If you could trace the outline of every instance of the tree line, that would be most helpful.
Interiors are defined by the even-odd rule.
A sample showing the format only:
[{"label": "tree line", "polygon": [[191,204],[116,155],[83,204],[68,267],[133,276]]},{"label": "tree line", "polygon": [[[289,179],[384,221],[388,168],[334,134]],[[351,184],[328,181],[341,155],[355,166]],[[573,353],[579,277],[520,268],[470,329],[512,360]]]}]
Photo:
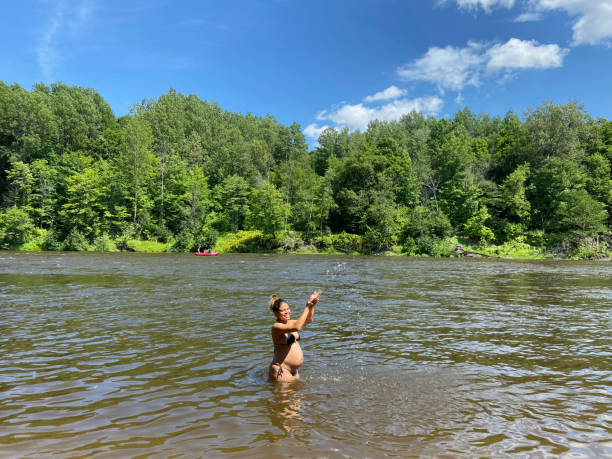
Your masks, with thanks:
[{"label": "tree line", "polygon": [[127,249],[130,240],[160,241],[177,252],[215,246],[221,236],[251,236],[252,249],[294,248],[298,245],[370,252],[394,248],[401,253],[449,255],[454,242],[465,239],[481,245],[512,243],[541,247],[594,247],[605,252],[612,222],[612,123],[604,118],[593,119],[577,102],[562,104],[547,102],[519,116],[510,111],[503,117],[480,116],[465,108],[447,120],[412,112],[393,122],[372,121],[365,132],[327,129],[319,136],[318,145],[310,152],[299,124],[281,125],[274,117],[232,113],[193,95],[186,96],[171,90],[158,98],[135,103],[129,115],[118,118],[96,90],[58,83],[36,85],[30,90],[0,82],[0,246],[6,248],[33,247],[52,250],[104,250],[117,246]]}]

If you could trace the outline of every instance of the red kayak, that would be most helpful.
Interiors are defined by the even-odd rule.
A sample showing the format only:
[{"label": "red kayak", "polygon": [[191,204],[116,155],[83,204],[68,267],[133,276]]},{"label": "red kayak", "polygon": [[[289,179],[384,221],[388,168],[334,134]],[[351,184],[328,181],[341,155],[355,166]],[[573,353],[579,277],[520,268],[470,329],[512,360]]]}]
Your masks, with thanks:
[{"label": "red kayak", "polygon": [[196,252],[195,255],[198,256],[215,256],[219,255],[219,252]]}]

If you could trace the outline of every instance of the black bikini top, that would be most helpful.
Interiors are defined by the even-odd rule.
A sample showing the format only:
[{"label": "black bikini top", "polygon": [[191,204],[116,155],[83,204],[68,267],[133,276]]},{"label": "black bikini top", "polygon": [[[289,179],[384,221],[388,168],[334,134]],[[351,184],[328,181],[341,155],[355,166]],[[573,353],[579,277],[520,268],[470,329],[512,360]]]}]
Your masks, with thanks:
[{"label": "black bikini top", "polygon": [[290,345],[294,343],[295,342],[300,340],[300,336],[298,331],[297,334],[297,339],[293,333],[290,333],[287,337],[287,342],[283,344],[281,343],[275,343],[273,344],[284,345]]}]

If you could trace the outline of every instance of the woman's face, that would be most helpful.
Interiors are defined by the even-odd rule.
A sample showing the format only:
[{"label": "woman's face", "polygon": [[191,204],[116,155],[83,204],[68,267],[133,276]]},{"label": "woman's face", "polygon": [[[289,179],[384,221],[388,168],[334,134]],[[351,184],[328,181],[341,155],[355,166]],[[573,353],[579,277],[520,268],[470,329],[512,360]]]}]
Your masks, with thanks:
[{"label": "woman's face", "polygon": [[282,303],[279,308],[278,312],[276,314],[277,319],[282,322],[285,323],[289,320],[290,320],[290,309],[288,304],[286,303]]}]

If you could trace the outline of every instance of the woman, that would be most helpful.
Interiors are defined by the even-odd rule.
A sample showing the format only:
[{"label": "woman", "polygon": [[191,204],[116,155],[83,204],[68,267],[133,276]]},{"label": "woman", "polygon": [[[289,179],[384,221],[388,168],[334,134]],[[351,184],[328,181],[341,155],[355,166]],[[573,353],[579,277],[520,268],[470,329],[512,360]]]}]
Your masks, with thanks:
[{"label": "woman", "polygon": [[269,368],[269,379],[273,381],[282,381],[287,382],[294,381],[299,379],[298,368],[303,364],[303,353],[298,341],[300,340],[299,332],[302,327],[312,322],[314,314],[314,307],[317,303],[321,292],[320,290],[314,292],[309,298],[303,312],[297,320],[290,320],[290,309],[288,304],[285,300],[274,295],[270,297],[269,305],[270,309],[275,315],[277,320],[272,327],[272,340],[274,344],[274,359]]}]

